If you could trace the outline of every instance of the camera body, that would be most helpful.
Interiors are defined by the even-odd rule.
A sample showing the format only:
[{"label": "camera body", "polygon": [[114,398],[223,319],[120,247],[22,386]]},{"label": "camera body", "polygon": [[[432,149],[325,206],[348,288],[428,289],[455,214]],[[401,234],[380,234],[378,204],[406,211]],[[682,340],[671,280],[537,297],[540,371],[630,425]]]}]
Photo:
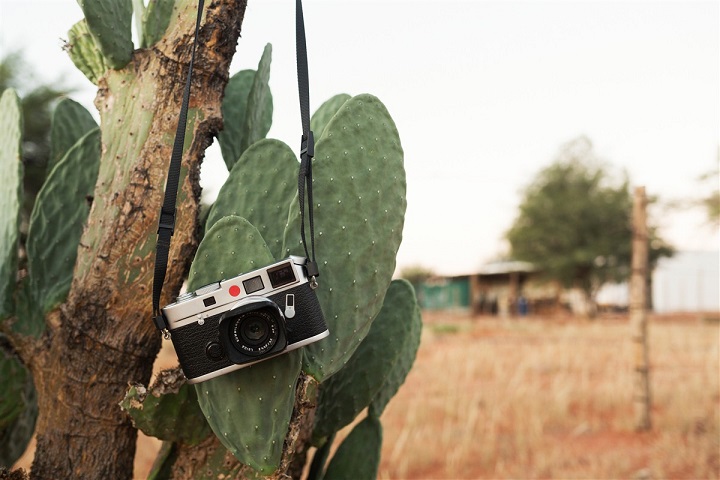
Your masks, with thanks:
[{"label": "camera body", "polygon": [[199,383],[318,341],[329,334],[313,285],[306,272],[304,257],[290,256],[284,260],[233,278],[212,283],[178,297],[176,302],[162,308],[181,367],[189,383]]}]

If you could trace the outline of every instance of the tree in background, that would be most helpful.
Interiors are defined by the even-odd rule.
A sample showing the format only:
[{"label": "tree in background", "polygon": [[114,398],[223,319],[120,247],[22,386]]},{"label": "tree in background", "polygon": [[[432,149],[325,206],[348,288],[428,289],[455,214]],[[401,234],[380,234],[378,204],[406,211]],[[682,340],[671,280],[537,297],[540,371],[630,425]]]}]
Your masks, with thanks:
[{"label": "tree in background", "polygon": [[[627,280],[630,272],[632,228],[631,223],[632,202],[627,175],[617,176],[596,156],[589,138],[582,136],[564,144],[554,163],[539,172],[533,181],[524,191],[519,214],[506,235],[511,247],[511,254],[514,259],[531,262],[544,272],[548,278],[559,281],[566,287],[579,288],[589,302],[589,313],[594,312],[594,298],[600,287],[606,282]],[[653,266],[659,257],[672,255],[672,250],[651,228],[650,259]]]},{"label": "tree in background", "polygon": [[702,175],[699,179],[703,184],[711,183],[714,187],[712,191],[706,196],[698,200],[698,203],[705,208],[707,217],[708,223],[714,227],[720,226],[720,188],[718,184],[718,180],[720,176],[720,148],[718,151],[718,163],[714,169]]},{"label": "tree in background", "polygon": [[400,273],[400,277],[409,281],[416,289],[423,282],[436,275],[432,269],[419,265],[412,265],[403,268]]}]

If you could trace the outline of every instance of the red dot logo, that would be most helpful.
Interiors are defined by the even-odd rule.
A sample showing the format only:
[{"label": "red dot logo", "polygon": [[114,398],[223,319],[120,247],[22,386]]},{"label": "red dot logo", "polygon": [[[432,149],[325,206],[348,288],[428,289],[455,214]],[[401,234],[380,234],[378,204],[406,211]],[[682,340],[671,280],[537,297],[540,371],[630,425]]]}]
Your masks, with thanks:
[{"label": "red dot logo", "polygon": [[241,291],[240,287],[236,285],[232,285],[229,289],[229,292],[231,296],[236,297],[239,295],[240,295]]}]

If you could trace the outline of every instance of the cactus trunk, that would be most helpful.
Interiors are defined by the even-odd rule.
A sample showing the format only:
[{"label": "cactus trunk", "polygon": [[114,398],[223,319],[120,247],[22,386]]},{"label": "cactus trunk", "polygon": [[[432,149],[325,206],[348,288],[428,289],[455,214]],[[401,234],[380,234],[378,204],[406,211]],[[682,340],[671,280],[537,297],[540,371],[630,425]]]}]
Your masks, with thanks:
[{"label": "cactus trunk", "polygon": [[[95,101],[101,115],[102,157],[92,206],[79,247],[72,282],[66,302],[46,314],[47,329],[39,341],[16,338],[16,344],[25,343],[23,358],[30,366],[38,389],[37,453],[31,470],[34,478],[131,478],[137,431],[119,408],[130,378],[148,384],[153,360],[160,347],[160,338],[152,325],[150,295],[157,214],[161,203],[171,148],[167,139],[174,135],[190,50],[197,3],[193,0],[176,2],[177,13],[170,22],[165,37],[151,49],[134,51],[131,61],[121,70],[108,70],[98,81],[99,91]],[[176,295],[198,241],[199,167],[203,151],[221,125],[220,103],[247,2],[243,0],[222,0],[207,6],[198,53],[204,68],[194,76],[193,93],[178,208],[179,218],[171,252],[166,295]]]}]

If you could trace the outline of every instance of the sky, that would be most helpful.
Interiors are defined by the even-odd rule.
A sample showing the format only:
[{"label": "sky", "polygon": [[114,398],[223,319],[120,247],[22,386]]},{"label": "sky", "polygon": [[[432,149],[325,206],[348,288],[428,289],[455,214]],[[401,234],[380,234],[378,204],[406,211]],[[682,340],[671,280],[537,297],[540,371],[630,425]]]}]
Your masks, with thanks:
[{"label": "sky", "polygon": [[[373,93],[383,101],[397,124],[405,155],[408,206],[398,268],[419,265],[442,274],[468,274],[509,251],[503,236],[517,216],[523,190],[540,170],[552,163],[562,145],[583,134],[592,140],[595,152],[617,172],[626,171],[633,186],[645,186],[648,193],[664,202],[701,197],[720,181],[699,182],[697,178],[717,167],[720,141],[720,1],[504,1],[304,0],[309,62],[311,111],[336,93]],[[0,0],[0,54],[21,49],[41,79],[79,88],[72,96],[93,112],[94,86],[75,68],[61,48],[68,29],[83,16],[75,0]],[[295,68],[294,1],[249,1],[231,73],[256,66],[266,42],[274,44],[270,84],[274,99],[273,127],[268,135],[295,147],[301,133]],[[719,230],[706,224],[704,212],[697,208],[673,209],[655,207],[649,214],[663,237],[681,250],[717,251],[720,244]],[[211,196],[227,176],[216,145],[209,149],[203,169],[203,183]]]}]

